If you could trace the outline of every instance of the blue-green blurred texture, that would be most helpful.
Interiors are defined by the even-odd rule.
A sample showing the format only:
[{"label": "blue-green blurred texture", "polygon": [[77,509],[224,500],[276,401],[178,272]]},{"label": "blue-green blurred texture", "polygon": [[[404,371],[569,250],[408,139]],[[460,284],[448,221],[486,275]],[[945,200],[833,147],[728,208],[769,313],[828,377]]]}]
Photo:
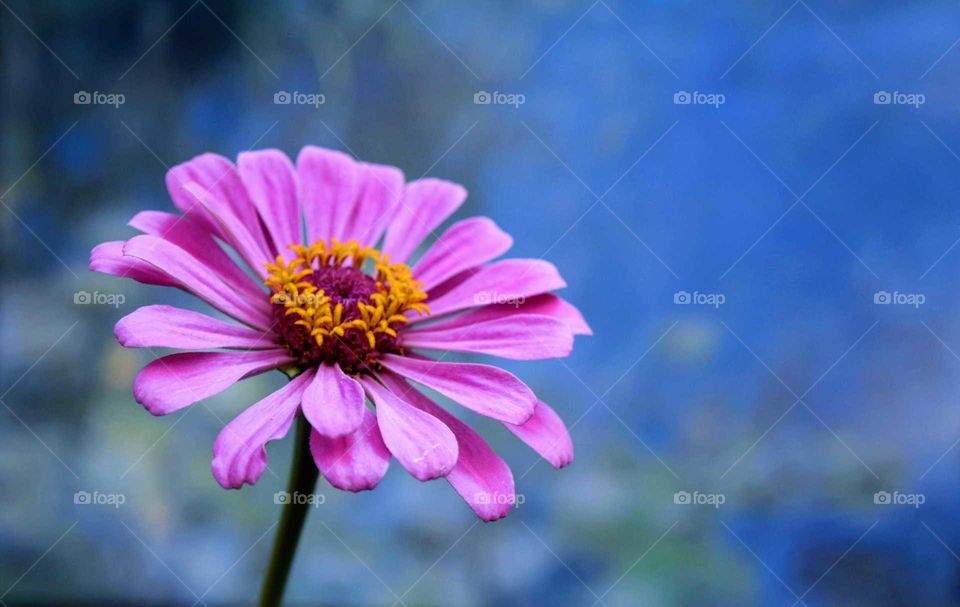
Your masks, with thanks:
[{"label": "blue-green blurred texture", "polygon": [[[546,257],[570,283],[563,295],[580,307],[595,331],[565,360],[507,364],[568,422],[576,448],[575,464],[559,473],[497,425],[464,413],[512,466],[523,501],[505,521],[481,524],[444,481],[420,484],[395,464],[377,490],[353,496],[319,484],[325,502],[311,511],[289,589],[290,604],[525,605],[953,605],[960,601],[958,497],[960,330],[957,240],[960,236],[959,12],[950,2],[802,1],[721,3],[542,0],[538,2],[90,2],[3,0],[0,10],[0,226],[2,232],[0,342],[0,600],[5,604],[252,604],[268,554],[291,447],[289,439],[269,446],[271,472],[250,489],[222,491],[210,475],[211,444],[224,423],[284,380],[279,374],[256,378],[178,414],[154,419],[132,400],[131,379],[155,354],[121,349],[112,336],[113,323],[142,304],[169,303],[202,310],[204,305],[179,293],[90,273],[85,266],[93,245],[134,235],[126,223],[140,209],[174,210],[163,187],[166,168],[208,150],[232,157],[249,147],[277,147],[292,155],[309,143],[400,166],[411,180],[426,173],[463,183],[471,196],[459,215],[487,214],[515,237],[514,256]],[[273,103],[280,91],[324,95],[320,106]],[[75,304],[80,291],[124,296],[120,306]],[[83,91],[124,96],[122,106],[73,103]],[[522,95],[523,104],[474,103],[481,92]],[[74,495],[123,495],[123,504],[76,504]],[[723,496],[723,505],[685,504],[677,495]],[[884,503],[882,492],[923,505]],[[722,305],[698,304],[710,293],[724,296]],[[923,304],[897,303],[918,293]]]}]

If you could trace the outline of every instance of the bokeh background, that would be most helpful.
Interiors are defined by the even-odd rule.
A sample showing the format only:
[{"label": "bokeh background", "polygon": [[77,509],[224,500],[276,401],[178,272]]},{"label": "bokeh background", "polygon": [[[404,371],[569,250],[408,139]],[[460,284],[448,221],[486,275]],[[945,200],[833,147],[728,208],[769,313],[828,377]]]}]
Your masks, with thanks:
[{"label": "bokeh background", "polygon": [[[569,281],[564,295],[581,308],[594,330],[567,359],[509,365],[567,420],[576,448],[575,464],[558,473],[500,427],[465,414],[512,465],[523,501],[505,521],[481,524],[444,482],[419,484],[395,464],[378,490],[352,496],[319,484],[325,502],[311,512],[287,596],[291,605],[414,605],[953,605],[960,601],[959,355],[960,126],[957,122],[960,15],[954,2],[797,1],[728,3],[541,0],[537,2],[158,2],[1,0],[0,5],[0,306],[0,600],[3,604],[236,605],[254,602],[278,513],[272,495],[283,487],[291,440],[271,444],[269,473],[253,488],[221,490],[209,472],[210,448],[224,422],[284,380],[279,374],[256,378],[171,417],[152,418],[131,398],[131,378],[152,356],[118,347],[111,326],[139,305],[162,302],[203,309],[201,303],[174,292],[90,273],[86,261],[93,245],[134,235],[125,222],[141,209],[173,210],[162,182],[166,168],[208,150],[232,157],[248,148],[277,147],[294,156],[302,145],[317,144],[402,168],[410,179],[426,174],[462,182],[471,195],[458,217],[486,213],[516,237],[512,255],[547,258]],[[280,91],[324,95],[320,106],[273,103]],[[124,296],[119,306],[75,304],[77,292]],[[75,104],[82,91],[125,96],[122,105]],[[474,103],[480,91],[522,96],[522,105]],[[122,497],[120,505],[75,504],[79,491]],[[723,104],[674,103],[682,91],[704,94]]]}]

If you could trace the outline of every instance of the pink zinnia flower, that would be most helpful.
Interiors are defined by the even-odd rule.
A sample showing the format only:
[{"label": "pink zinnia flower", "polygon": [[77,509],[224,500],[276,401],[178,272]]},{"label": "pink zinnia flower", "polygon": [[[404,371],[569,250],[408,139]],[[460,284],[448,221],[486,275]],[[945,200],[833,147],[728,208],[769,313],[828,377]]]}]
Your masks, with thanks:
[{"label": "pink zinnia flower", "polygon": [[[225,489],[255,483],[267,467],[266,443],[284,436],[300,412],[312,427],[310,449],[320,473],[336,488],[352,491],[372,489],[381,481],[393,457],[419,481],[445,477],[482,520],[495,520],[508,513],[515,492],[511,470],[475,431],[410,385],[410,381],[432,389],[471,410],[497,420],[558,469],[573,461],[572,442],[559,416],[515,376],[494,366],[441,361],[445,352],[471,352],[521,360],[567,356],[575,335],[591,333],[576,307],[548,292],[566,286],[553,265],[538,259],[493,260],[509,248],[513,240],[486,217],[474,217],[451,224],[411,267],[412,254],[465,200],[467,192],[455,183],[429,178],[406,183],[398,168],[359,162],[338,152],[308,146],[299,153],[296,167],[278,150],[241,153],[236,166],[219,155],[204,154],[167,172],[168,192],[182,215],[151,211],[140,212],[129,223],[144,234],[95,247],[91,256],[91,270],[188,291],[242,324],[234,324],[193,311],[160,305],[142,307],[119,321],[114,332],[123,346],[191,350],[159,358],[144,367],[134,382],[134,396],[152,414],[165,415],[221,392],[242,379],[274,369],[283,370],[294,379],[228,422],[213,445],[213,475]],[[238,266],[220,244],[229,246],[253,274]],[[440,359],[429,359],[418,352],[440,351]]]}]

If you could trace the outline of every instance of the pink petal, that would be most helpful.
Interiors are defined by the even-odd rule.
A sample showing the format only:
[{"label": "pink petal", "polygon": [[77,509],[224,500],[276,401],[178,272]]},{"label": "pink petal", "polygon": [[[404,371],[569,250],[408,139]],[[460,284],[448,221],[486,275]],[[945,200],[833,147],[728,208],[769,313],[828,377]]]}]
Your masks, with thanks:
[{"label": "pink petal", "polygon": [[467,196],[467,191],[460,185],[442,180],[429,178],[415,181],[407,184],[403,197],[395,216],[389,224],[382,249],[383,253],[389,254],[393,262],[405,262],[421,243],[463,203]]},{"label": "pink petal", "polygon": [[[519,306],[518,311],[522,313],[536,314],[548,316],[558,319],[566,323],[575,335],[593,335],[592,331],[579,310],[570,303],[555,295],[549,294],[543,294],[529,299]],[[503,306],[489,306],[493,308],[503,308]]]},{"label": "pink petal", "polygon": [[556,468],[561,468],[571,463],[574,457],[572,440],[563,422],[553,409],[541,401],[538,401],[534,414],[528,421],[521,425],[516,425],[505,423],[504,426]]},{"label": "pink petal", "polygon": [[536,398],[532,391],[515,376],[497,367],[471,363],[449,363],[389,354],[380,359],[385,367],[416,382],[433,389],[460,404],[480,414],[502,421],[518,424],[525,422],[534,413]]},{"label": "pink petal", "polygon": [[297,158],[298,190],[305,217],[309,243],[332,237],[340,238],[349,219],[360,187],[359,167],[357,162],[346,154],[313,146],[307,146],[302,149]]},{"label": "pink petal", "polygon": [[433,245],[423,255],[413,269],[414,276],[423,283],[428,290],[459,273],[484,264],[506,252],[512,245],[512,238],[504,232],[491,220],[485,217],[473,217],[456,223],[449,227]]},{"label": "pink petal", "polygon": [[141,235],[133,238],[125,244],[123,250],[124,254],[149,263],[178,281],[183,289],[197,296],[223,312],[241,321],[261,329],[266,329],[272,326],[273,321],[269,303],[266,297],[251,300],[237,296],[237,292],[219,278],[215,271],[167,240],[155,236]]},{"label": "pink petal", "polygon": [[418,480],[425,481],[447,475],[456,463],[458,455],[457,441],[451,430],[437,418],[416,408],[370,377],[363,377],[360,381],[377,408],[376,417],[384,442],[394,457]]},{"label": "pink petal", "polygon": [[214,196],[225,201],[232,209],[232,214],[236,215],[247,225],[257,225],[256,209],[250,202],[245,188],[233,163],[225,157],[210,153],[206,153],[178,165],[169,170],[166,176],[167,189],[175,205],[185,214],[196,220],[202,227],[226,240],[225,234],[217,223],[185,188],[186,184],[194,181]]},{"label": "pink petal", "polygon": [[403,173],[399,169],[390,166],[361,163],[360,168],[360,189],[352,213],[340,236],[342,240],[356,240],[362,244],[373,245],[379,240],[395,208],[399,203],[403,195],[404,181]]},{"label": "pink petal", "polygon": [[414,406],[442,421],[456,436],[459,452],[456,465],[445,478],[483,521],[492,521],[506,516],[515,500],[513,475],[508,465],[488,445],[478,433],[429,399],[397,375],[388,372],[380,375],[388,387]]},{"label": "pink petal", "polygon": [[228,202],[194,182],[188,182],[183,186],[187,193],[195,198],[199,206],[207,211],[210,218],[219,227],[224,239],[240,256],[255,273],[262,278],[268,277],[265,263],[274,261],[275,256],[273,248],[267,244],[260,223],[259,217],[254,217],[255,223],[251,224],[236,214]]},{"label": "pink petal", "polygon": [[129,225],[149,235],[161,237],[176,245],[211,268],[226,282],[233,288],[251,298],[266,298],[265,291],[261,290],[251,277],[233,260],[226,253],[208,232],[185,216],[155,211],[143,211],[132,218]]},{"label": "pink petal", "polygon": [[310,446],[317,467],[330,484],[338,489],[356,492],[372,489],[378,485],[388,469],[391,456],[382,438],[374,413],[364,406],[362,410],[362,421],[360,426],[354,433],[336,438],[328,438],[313,430],[311,435]]},{"label": "pink petal", "polygon": [[303,240],[297,192],[296,176],[293,165],[285,154],[277,150],[259,150],[261,151],[241,153],[238,158],[238,167],[240,175],[249,194],[271,236],[278,254],[284,255],[287,251],[287,246],[291,244],[300,244]]},{"label": "pink petal", "polygon": [[427,289],[430,297],[434,300],[440,299],[443,296],[451,291],[476,274],[480,267],[472,267],[472,268],[462,271],[438,284]]},{"label": "pink petal", "polygon": [[[441,296],[427,301],[434,317],[472,307],[491,304],[501,304],[514,305],[521,303],[527,298],[566,286],[555,267],[548,262],[537,259],[511,259],[480,267],[472,276]],[[411,321],[421,321],[431,316],[417,316]]]},{"label": "pink petal", "polygon": [[322,435],[333,438],[350,434],[357,430],[363,419],[363,413],[366,408],[363,389],[357,381],[344,373],[338,365],[319,364],[315,377],[304,393],[302,408],[304,414],[314,429]]},{"label": "pink petal", "polygon": [[141,260],[123,255],[124,241],[112,241],[99,244],[92,250],[89,265],[90,270],[118,277],[128,277],[145,284],[176,287],[182,286],[178,281],[151,265]]},{"label": "pink petal", "polygon": [[303,392],[312,378],[312,371],[308,370],[295,378],[283,387],[245,410],[222,429],[213,446],[212,472],[218,483],[226,489],[238,489],[245,483],[253,485],[265,471],[267,464],[266,443],[281,438],[286,435],[297,413]]},{"label": "pink petal", "polygon": [[154,415],[165,415],[221,392],[240,380],[293,362],[284,348],[252,352],[194,352],[173,354],[155,360],[144,367],[135,379],[133,388],[135,399]]},{"label": "pink petal", "polygon": [[468,327],[476,323],[502,320],[518,315],[538,315],[551,317],[564,322],[575,335],[582,334],[592,335],[592,331],[583,318],[578,309],[568,302],[553,294],[543,294],[527,299],[521,303],[509,305],[495,304],[480,307],[456,316],[448,316],[416,329],[427,331],[452,329],[456,327]]},{"label": "pink petal", "polygon": [[119,342],[126,347],[136,348],[145,347],[149,348],[160,347],[193,350],[222,348],[269,349],[278,347],[272,332],[264,332],[232,324],[192,311],[164,305],[154,305],[139,308],[116,323],[114,332]]},{"label": "pink petal", "polygon": [[437,324],[405,331],[402,338],[404,346],[446,351],[473,352],[492,355],[515,360],[533,360],[568,356],[573,348],[573,333],[564,322],[545,316],[530,314],[516,314],[505,318],[449,327]]}]

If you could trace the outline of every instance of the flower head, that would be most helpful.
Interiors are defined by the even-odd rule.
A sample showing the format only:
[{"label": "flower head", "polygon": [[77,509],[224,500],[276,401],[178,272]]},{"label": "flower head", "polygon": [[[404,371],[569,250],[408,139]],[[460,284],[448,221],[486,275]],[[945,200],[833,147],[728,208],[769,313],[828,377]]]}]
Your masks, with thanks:
[{"label": "flower head", "polygon": [[[405,313],[428,314],[427,295],[406,264],[389,262],[389,256],[381,256],[379,251],[352,241],[343,244],[332,238],[331,243],[321,240],[309,246],[289,245],[297,256],[288,263],[279,255],[274,263],[266,263],[270,275],[264,283],[274,291],[270,301],[275,304],[276,330],[299,365],[306,367],[323,363],[339,365],[345,371],[357,373],[375,368],[380,354],[401,352],[398,331],[411,320]],[[373,275],[364,272],[364,265],[372,265]]]},{"label": "flower head", "polygon": [[[312,427],[310,447],[318,469],[334,487],[355,492],[376,487],[394,458],[419,481],[445,477],[481,518],[492,521],[505,515],[513,502],[514,482],[509,468],[474,430],[411,385],[427,386],[468,409],[497,420],[559,469],[573,460],[572,442],[560,418],[514,375],[491,365],[442,361],[444,352],[468,352],[521,360],[567,356],[575,334],[591,333],[578,310],[549,291],[566,286],[554,267],[543,260],[522,259],[493,262],[511,246],[513,240],[486,217],[473,217],[450,225],[411,266],[410,258],[463,202],[467,192],[457,184],[430,178],[407,183],[397,168],[359,162],[340,153],[309,146],[301,151],[295,167],[283,153],[271,149],[241,154],[236,165],[222,157],[207,153],[168,171],[167,188],[181,214],[143,211],[129,223],[143,233],[127,241],[105,242],[92,250],[91,270],[188,291],[237,322],[229,322],[184,309],[158,305],[142,307],[119,321],[114,332],[123,346],[186,350],[151,361],[136,377],[133,394],[154,415],[165,415],[218,393],[245,378],[274,369],[284,370],[294,379],[228,422],[214,443],[213,475],[225,489],[255,483],[267,467],[266,443],[284,436],[299,413]],[[225,245],[248,267],[244,270],[221,245]],[[441,352],[437,360],[421,352]]]}]

